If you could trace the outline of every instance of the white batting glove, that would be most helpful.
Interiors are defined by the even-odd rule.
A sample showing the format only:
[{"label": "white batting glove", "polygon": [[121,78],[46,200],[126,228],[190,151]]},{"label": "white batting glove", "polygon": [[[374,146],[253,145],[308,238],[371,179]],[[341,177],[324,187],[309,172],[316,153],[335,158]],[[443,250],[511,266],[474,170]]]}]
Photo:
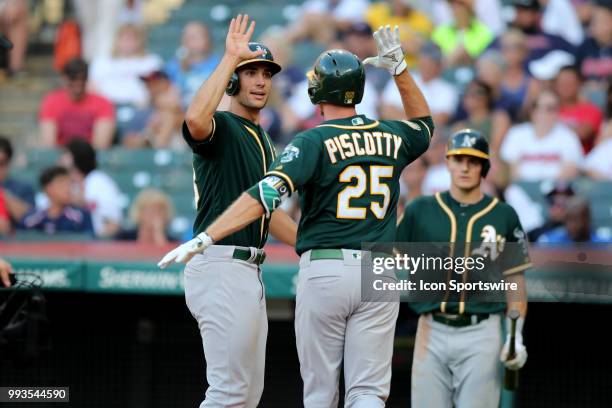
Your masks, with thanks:
[{"label": "white batting glove", "polygon": [[[522,331],[524,323],[524,318],[518,318],[516,323],[515,346],[515,358],[507,361],[510,344],[510,334],[507,335],[505,343],[500,354],[500,359],[506,368],[513,370],[519,370],[525,365],[528,356],[525,345],[523,343]],[[509,319],[507,319],[507,328],[510,327]]]},{"label": "white batting glove", "polygon": [[399,34],[399,29],[397,24],[392,31],[390,25],[383,27],[381,26],[373,35],[376,42],[378,52],[378,56],[366,58],[363,62],[365,64],[370,64],[380,68],[387,69],[391,75],[396,76],[402,73],[407,67],[401,45]]},{"label": "white batting glove", "polygon": [[187,263],[197,254],[202,252],[214,243],[213,239],[207,234],[204,232],[199,234],[193,239],[184,243],[166,254],[158,264],[161,269],[165,268],[174,261],[176,263]]}]

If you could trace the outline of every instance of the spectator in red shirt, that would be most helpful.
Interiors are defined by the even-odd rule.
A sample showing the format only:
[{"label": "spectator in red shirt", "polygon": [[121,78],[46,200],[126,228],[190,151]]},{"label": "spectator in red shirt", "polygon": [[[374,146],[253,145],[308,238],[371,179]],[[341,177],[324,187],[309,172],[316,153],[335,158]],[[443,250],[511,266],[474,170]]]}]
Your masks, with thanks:
[{"label": "spectator in red shirt", "polygon": [[597,106],[581,97],[580,93],[583,81],[577,67],[573,66],[567,66],[561,68],[555,79],[554,84],[555,90],[559,97],[560,103],[559,116],[562,121],[573,129],[579,137],[585,154],[589,152],[593,147],[603,120],[603,114]]},{"label": "spectator in red shirt", "polygon": [[69,61],[63,69],[63,81],[64,87],[46,95],[42,103],[39,117],[43,144],[48,147],[63,146],[73,138],[84,138],[97,149],[107,149],[112,143],[115,130],[115,113],[113,104],[103,97],[86,91],[88,72],[87,63],[81,59],[76,58]]},{"label": "spectator in red shirt", "polygon": [[3,190],[4,189],[0,188],[0,236],[5,235],[10,231],[10,219],[9,215],[4,198]]}]

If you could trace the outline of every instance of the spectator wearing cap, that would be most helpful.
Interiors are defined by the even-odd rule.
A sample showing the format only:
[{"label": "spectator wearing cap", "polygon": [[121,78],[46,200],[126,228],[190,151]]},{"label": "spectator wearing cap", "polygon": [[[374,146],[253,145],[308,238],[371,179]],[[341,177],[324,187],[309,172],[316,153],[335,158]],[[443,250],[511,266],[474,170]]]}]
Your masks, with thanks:
[{"label": "spectator wearing cap", "polygon": [[578,136],[567,126],[559,122],[559,100],[554,92],[546,90],[540,93],[535,101],[531,115],[531,121],[514,126],[509,130],[502,143],[500,151],[501,159],[509,165],[511,170],[511,179],[515,181],[530,181],[553,180],[557,179],[570,180],[576,177],[583,160],[583,152]]},{"label": "spectator wearing cap", "polygon": [[[526,63],[540,59],[553,50],[561,50],[566,52],[571,55],[575,53],[575,48],[567,41],[558,35],[544,31],[541,26],[542,12],[540,3],[536,0],[511,0],[510,2],[514,9],[514,18],[511,23],[511,26],[519,30],[525,35],[528,52]],[[498,36],[490,46],[497,49],[500,47],[500,37]]]},{"label": "spectator wearing cap", "polygon": [[168,228],[174,214],[174,209],[168,196],[160,190],[154,189],[145,189],[140,192],[135,199],[129,211],[131,221],[134,227],[120,231],[115,239],[121,240],[136,241],[143,244],[162,246],[177,240],[168,233]]},{"label": "spectator wearing cap", "polygon": [[587,80],[594,81],[601,83],[612,77],[612,0],[596,0],[594,5],[589,28],[589,35],[577,50],[577,60],[580,67],[582,76]]},{"label": "spectator wearing cap", "polygon": [[63,88],[48,93],[43,99],[39,114],[40,129],[43,147],[65,146],[73,138],[82,138],[89,142],[97,149],[106,149],[112,144],[115,128],[115,117],[113,104],[105,97],[87,91],[88,65],[83,59],[71,59],[64,67],[62,78]]},{"label": "spectator wearing cap", "polygon": [[560,100],[560,107],[559,116],[562,121],[575,131],[580,139],[585,154],[589,153],[593,147],[603,121],[603,115],[599,108],[595,105],[581,96],[582,80],[579,70],[576,66],[566,66],[561,69],[557,75],[554,82],[554,88]]},{"label": "spectator wearing cap", "polygon": [[[442,53],[439,46],[432,42],[427,42],[421,48],[417,65],[417,71],[413,77],[428,103],[432,113],[433,119],[437,129],[440,129],[449,122],[457,107],[458,101],[458,93],[455,87],[450,83],[441,77],[442,71]],[[396,119],[405,118],[400,95],[393,81],[390,81],[385,88],[382,95],[382,117],[385,119]]]},{"label": "spectator wearing cap", "polygon": [[193,21],[186,24],[183,29],[180,46],[176,52],[176,56],[166,64],[165,70],[173,84],[179,88],[183,108],[187,107],[191,102],[192,98],[200,87],[211,74],[220,61],[219,55],[213,52],[209,30],[204,24],[196,21]]},{"label": "spectator wearing cap", "polygon": [[418,51],[423,42],[429,38],[433,29],[433,25],[428,16],[417,9],[418,0],[388,0],[371,4],[366,12],[365,18],[370,27],[376,29],[381,26],[389,25],[393,27],[397,25],[399,29],[402,46],[409,68],[415,67]]},{"label": "spectator wearing cap", "polygon": [[93,59],[91,66],[91,80],[90,87],[109,99],[117,106],[126,106],[142,108],[149,105],[149,96],[146,88],[139,77],[162,68],[163,62],[160,57],[146,51],[146,34],[143,27],[131,24],[126,24],[119,27],[115,38],[113,50],[111,56],[100,56]]},{"label": "spectator wearing cap", "polygon": [[10,165],[13,155],[13,149],[10,141],[7,137],[0,136],[0,188],[4,190],[4,202],[11,219],[14,223],[18,221],[29,211],[35,206],[34,198],[34,191],[30,185],[14,178],[9,173]]},{"label": "spectator wearing cap", "polygon": [[124,147],[139,148],[145,147],[162,148],[181,148],[184,143],[175,143],[182,140],[179,136],[184,115],[181,106],[180,94],[178,90],[170,81],[166,73],[162,71],[155,71],[141,77],[146,86],[151,97],[151,106],[144,109],[136,110],[131,121],[122,126],[120,134],[120,142]]},{"label": "spectator wearing cap", "polygon": [[113,236],[118,232],[122,219],[122,206],[119,199],[121,193],[115,182],[105,173],[97,169],[96,153],[90,144],[82,140],[76,139],[67,144],[64,154],[60,157],[60,163],[68,169],[71,185],[72,198],[71,202],[76,206],[88,209],[91,213],[94,231],[97,237],[107,238]]},{"label": "spectator wearing cap", "polygon": [[494,38],[493,34],[476,16],[473,9],[473,0],[449,0],[452,10],[454,19],[453,23],[441,25],[436,28],[432,35],[432,40],[439,45],[443,52],[447,66],[468,65],[481,54],[491,42]]},{"label": "spectator wearing cap", "polygon": [[604,236],[593,230],[591,223],[591,210],[588,200],[583,197],[575,196],[568,200],[565,206],[565,215],[563,225],[557,228],[543,234],[538,238],[537,242],[547,244],[562,244],[585,243],[607,243],[611,242],[609,238]]},{"label": "spectator wearing cap", "polygon": [[546,218],[541,226],[530,230],[528,234],[529,241],[536,242],[540,236],[562,226],[566,217],[566,209],[567,201],[576,195],[570,183],[566,181],[558,180],[560,181],[547,182],[543,183],[542,187],[545,197],[547,205],[546,214]]},{"label": "spectator wearing cap", "polygon": [[47,208],[43,210],[35,210],[24,216],[19,226],[21,229],[41,231],[46,234],[69,233],[83,233],[93,235],[93,229],[91,216],[88,210],[81,208],[72,205],[71,186],[70,177],[67,170],[63,167],[59,166],[52,166],[42,171],[40,178],[40,185],[45,194],[48,199],[49,204]]}]

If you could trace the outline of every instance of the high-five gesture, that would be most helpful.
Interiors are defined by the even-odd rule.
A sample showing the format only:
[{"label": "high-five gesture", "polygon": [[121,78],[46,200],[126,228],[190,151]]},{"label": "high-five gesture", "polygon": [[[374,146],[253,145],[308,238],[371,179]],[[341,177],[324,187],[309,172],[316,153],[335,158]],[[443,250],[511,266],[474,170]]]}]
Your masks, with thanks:
[{"label": "high-five gesture", "polygon": [[265,53],[263,50],[253,51],[248,47],[248,43],[249,43],[255,28],[255,21],[251,21],[248,25],[249,19],[248,15],[239,15],[232,19],[230,25],[226,39],[226,54],[231,56],[237,58],[239,62],[246,60],[253,59]]},{"label": "high-five gesture", "polygon": [[393,30],[391,29],[390,25],[383,27],[381,26],[373,35],[377,46],[378,56],[366,58],[363,62],[365,64],[370,64],[382,68],[387,69],[391,75],[396,76],[402,73],[407,67],[401,45],[398,26],[395,26]]}]

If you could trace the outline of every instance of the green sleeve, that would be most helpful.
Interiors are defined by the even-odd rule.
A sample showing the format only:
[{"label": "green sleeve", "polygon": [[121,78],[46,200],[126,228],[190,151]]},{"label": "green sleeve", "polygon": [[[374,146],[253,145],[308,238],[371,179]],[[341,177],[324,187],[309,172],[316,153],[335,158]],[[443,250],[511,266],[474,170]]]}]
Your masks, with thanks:
[{"label": "green sleeve", "polygon": [[434,130],[433,119],[429,116],[425,117],[413,118],[407,121],[386,121],[397,133],[403,140],[401,152],[402,157],[405,161],[404,166],[412,162],[422,155],[428,149]]},{"label": "green sleeve", "polygon": [[507,217],[508,227],[506,235],[506,242],[509,244],[507,250],[504,251],[504,266],[503,275],[508,276],[517,273],[521,273],[528,269],[532,266],[529,256],[528,249],[528,243],[527,236],[523,229],[517,214],[513,208],[507,205],[508,212]]},{"label": "green sleeve", "polygon": [[209,154],[213,152],[214,147],[219,145],[221,141],[227,137],[230,132],[227,131],[228,127],[228,119],[226,114],[222,112],[215,112],[213,116],[213,129],[210,137],[203,141],[194,140],[186,123],[187,122],[183,122],[182,133],[184,139],[194,153],[205,154]]},{"label": "green sleeve", "polygon": [[287,145],[281,154],[275,159],[266,175],[274,175],[279,177],[287,183],[292,193],[311,180],[316,177],[317,171],[322,155],[322,149],[314,141],[305,136],[298,135],[291,143]]}]

